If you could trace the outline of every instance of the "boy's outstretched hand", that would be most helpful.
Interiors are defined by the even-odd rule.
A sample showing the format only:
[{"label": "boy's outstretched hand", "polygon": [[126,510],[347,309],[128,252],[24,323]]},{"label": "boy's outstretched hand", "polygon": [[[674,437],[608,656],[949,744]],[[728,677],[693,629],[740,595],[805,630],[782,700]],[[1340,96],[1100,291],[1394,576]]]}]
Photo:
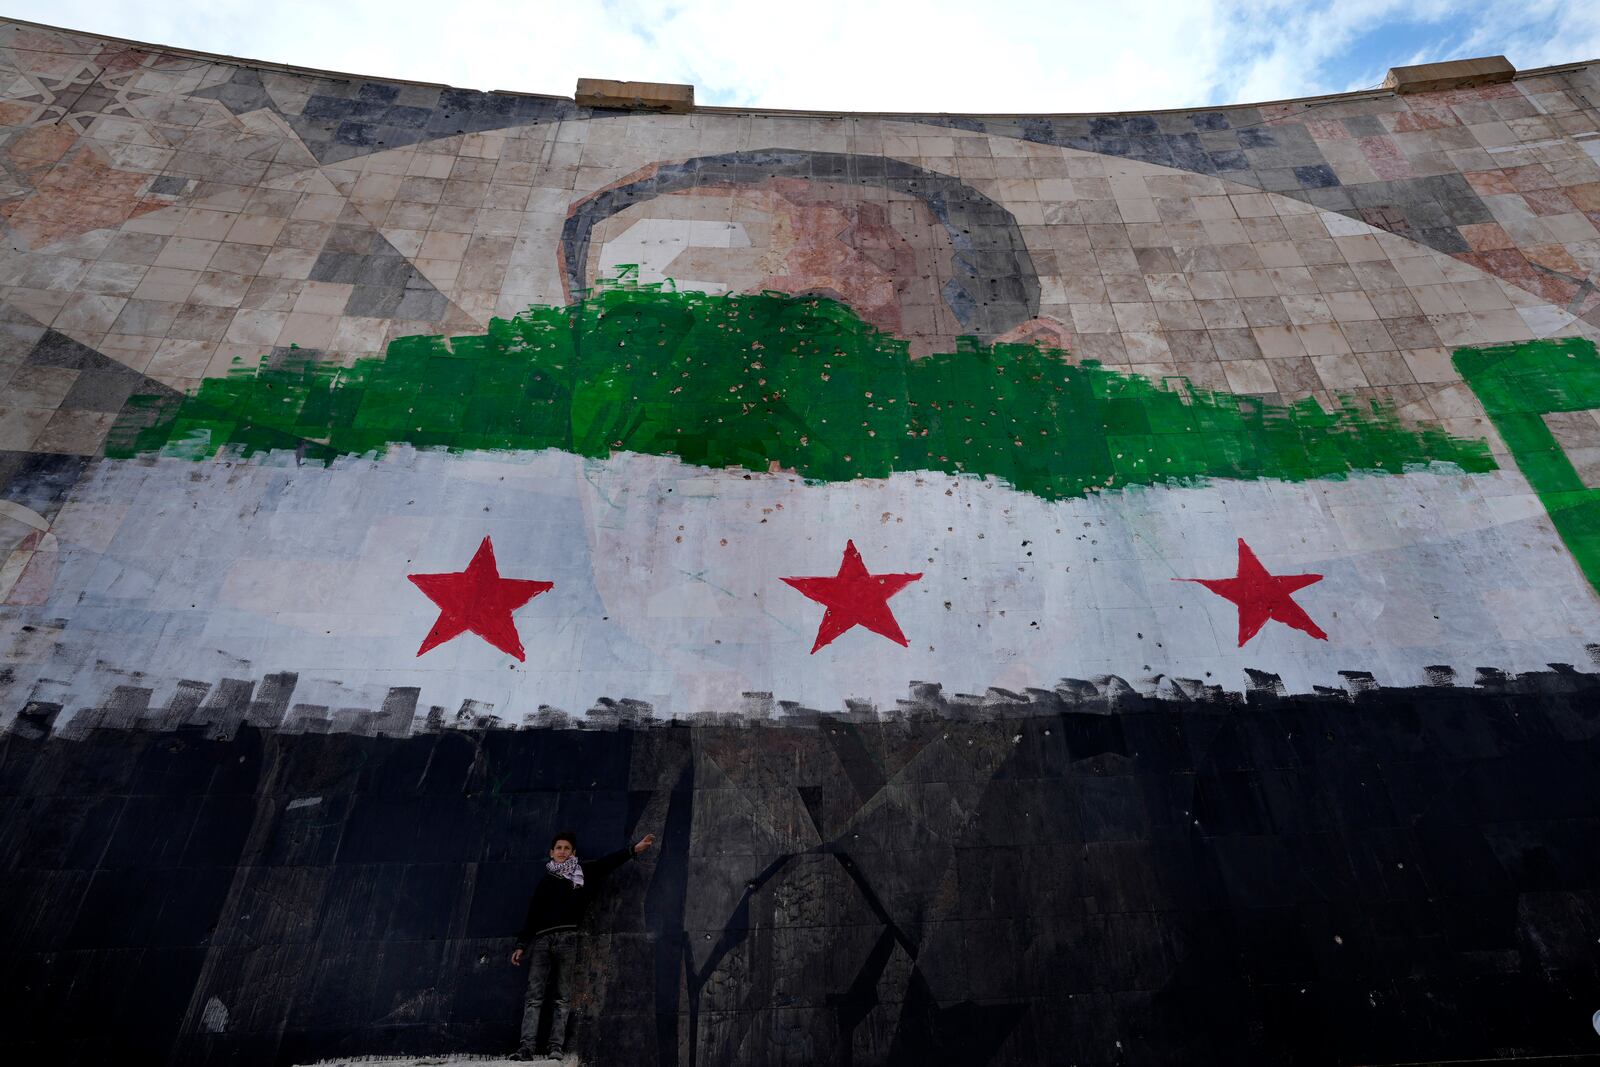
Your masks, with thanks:
[{"label": "boy's outstretched hand", "polygon": [[522,961],[523,953],[523,949],[519,948],[514,950],[510,957],[510,961],[513,966],[520,966]]},{"label": "boy's outstretched hand", "polygon": [[653,834],[648,834],[635,844],[632,850],[635,855],[643,852],[652,847],[655,839]]}]

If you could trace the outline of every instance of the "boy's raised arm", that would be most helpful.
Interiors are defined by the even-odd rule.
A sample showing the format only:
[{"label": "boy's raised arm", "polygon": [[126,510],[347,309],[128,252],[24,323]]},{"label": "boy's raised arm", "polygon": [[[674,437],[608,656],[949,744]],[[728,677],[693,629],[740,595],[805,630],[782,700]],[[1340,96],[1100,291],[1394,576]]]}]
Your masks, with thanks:
[{"label": "boy's raised arm", "polygon": [[597,860],[584,863],[586,875],[596,879],[603,879],[634,856],[650,848],[654,842],[654,834],[648,834],[634,844],[607,855]]}]

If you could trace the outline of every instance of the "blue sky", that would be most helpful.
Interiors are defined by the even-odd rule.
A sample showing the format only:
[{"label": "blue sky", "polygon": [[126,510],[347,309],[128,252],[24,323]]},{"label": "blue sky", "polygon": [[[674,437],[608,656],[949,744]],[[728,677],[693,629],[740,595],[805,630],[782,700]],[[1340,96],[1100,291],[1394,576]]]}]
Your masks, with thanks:
[{"label": "blue sky", "polygon": [[570,95],[578,76],[692,82],[701,104],[862,111],[1088,112],[1251,102],[1357,89],[1377,83],[1391,65],[1504,53],[1520,68],[1600,58],[1600,1],[1545,0],[1493,3],[1464,0],[1123,0],[1080,3],[1057,0],[920,0],[916,3],[822,0],[782,6],[739,0],[485,0],[456,4],[403,0],[348,0],[338,3],[148,0],[14,0],[5,12],[12,17],[163,44],[354,73],[448,83],[456,86]]}]

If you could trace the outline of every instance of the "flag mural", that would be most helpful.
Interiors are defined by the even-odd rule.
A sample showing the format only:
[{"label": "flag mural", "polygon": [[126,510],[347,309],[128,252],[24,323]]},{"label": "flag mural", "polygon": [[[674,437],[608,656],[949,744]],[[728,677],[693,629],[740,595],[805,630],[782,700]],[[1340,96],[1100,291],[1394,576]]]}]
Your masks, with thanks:
[{"label": "flag mural", "polygon": [[639,1063],[1415,1062],[1585,1051],[1572,1016],[1593,985],[1595,698],[1600,692],[1600,292],[1600,162],[1593,67],[1555,69],[1451,89],[1134,116],[1028,118],[650,112],[265,67],[5,21],[0,36],[0,744],[1,916],[21,1044],[45,1062],[105,1062],[111,1038],[64,1025],[113,969],[156,1005],[117,1001],[107,1033],[162,1062],[308,1063],[341,1055],[493,1053],[512,1036],[520,990],[502,952],[556,823],[596,842],[657,833],[661,850],[626,868],[579,989],[573,1046]]},{"label": "flag mural", "polygon": [[[1123,373],[1035,344],[974,345],[917,359],[834,301],[770,294],[743,298],[618,285],[577,306],[532,310],[477,337],[397,339],[385,357],[332,365],[290,353],[203,383],[192,396],[133,395],[110,435],[94,497],[136,509],[143,541],[126,560],[62,553],[39,616],[61,616],[109,566],[127,567],[162,589],[161,599],[223,608],[274,669],[293,669],[307,694],[322,684],[375,708],[394,685],[417,687],[423,705],[512,716],[546,707],[580,712],[606,698],[645,701],[661,715],[693,714],[756,693],[818,709],[861,699],[890,708],[918,680],[970,691],[1048,689],[1068,677],[1182,678],[1237,688],[1250,668],[1303,690],[1357,669],[1396,685],[1416,681],[1427,667],[1535,669],[1554,659],[1580,663],[1600,615],[1536,499],[1478,440],[1404,422],[1388,402],[1342,397],[1327,411],[1313,398],[1289,404]],[[303,514],[332,553],[309,590],[298,553],[175,576],[165,559],[199,531],[192,518],[225,502],[229,536],[262,545],[289,515]],[[200,652],[163,610],[130,621],[117,642],[139,647],[138,661],[187,677],[224,671],[228,647]],[[1504,627],[1496,605],[1543,589],[1551,606],[1537,626]],[[1485,560],[1503,558],[1508,536],[1541,565],[1513,579],[1475,574]],[[362,642],[371,654],[331,668],[317,638]],[[414,532],[371,557],[375,519]],[[783,585],[827,609],[813,648],[805,646],[808,608]],[[61,634],[56,655],[80,656],[103,632]],[[483,641],[422,662],[415,658],[469,631]],[[1291,594],[1332,572],[1334,581],[1304,595],[1325,618],[1319,624]],[[898,657],[847,630],[857,625],[906,647]],[[332,500],[363,500],[364,516],[335,511],[313,519]],[[1455,519],[1472,500],[1496,511],[1472,523]],[[495,559],[516,559],[530,578],[500,577]],[[828,564],[838,576],[795,578]],[[1250,644],[1273,619],[1287,627]]]}]

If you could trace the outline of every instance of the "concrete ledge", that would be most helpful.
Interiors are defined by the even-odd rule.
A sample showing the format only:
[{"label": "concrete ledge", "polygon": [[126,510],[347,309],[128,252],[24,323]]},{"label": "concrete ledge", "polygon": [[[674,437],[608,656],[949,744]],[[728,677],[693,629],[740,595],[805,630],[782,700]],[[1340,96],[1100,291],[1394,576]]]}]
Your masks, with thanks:
[{"label": "concrete ledge", "polygon": [[685,113],[694,108],[694,86],[680,84],[622,81],[602,79],[579,78],[574,100],[580,106],[673,113]]},{"label": "concrete ledge", "polygon": [[1516,76],[1516,70],[1503,55],[1391,68],[1382,86],[1399,94],[1434,91],[1509,82]]},{"label": "concrete ledge", "polygon": [[[323,1060],[304,1067],[520,1067],[516,1063],[502,1056],[466,1054],[441,1054],[434,1056],[367,1056],[345,1057]],[[583,1067],[576,1055],[569,1052],[562,1060],[543,1058],[527,1062],[548,1067]]]}]

